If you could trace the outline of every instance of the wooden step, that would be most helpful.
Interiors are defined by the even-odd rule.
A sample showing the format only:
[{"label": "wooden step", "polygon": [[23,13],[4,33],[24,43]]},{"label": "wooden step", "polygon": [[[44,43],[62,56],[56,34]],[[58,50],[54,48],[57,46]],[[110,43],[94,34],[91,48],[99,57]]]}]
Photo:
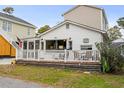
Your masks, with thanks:
[{"label": "wooden step", "polygon": [[86,62],[88,63],[84,62],[79,62],[81,63],[77,62],[78,63],[74,62],[65,62],[67,63],[60,61],[62,62],[58,62],[52,61],[54,62],[45,61],[47,62],[43,61],[45,62],[39,61],[34,61],[30,60],[32,61],[26,60],[17,60],[17,62],[16,60],[17,64],[24,64],[35,65],[42,66],[57,67],[61,67],[59,68],[63,67],[61,68],[65,67],[79,69],[86,71],[96,71],[100,72],[101,70],[101,64],[98,62],[93,62],[95,63],[91,62]]}]

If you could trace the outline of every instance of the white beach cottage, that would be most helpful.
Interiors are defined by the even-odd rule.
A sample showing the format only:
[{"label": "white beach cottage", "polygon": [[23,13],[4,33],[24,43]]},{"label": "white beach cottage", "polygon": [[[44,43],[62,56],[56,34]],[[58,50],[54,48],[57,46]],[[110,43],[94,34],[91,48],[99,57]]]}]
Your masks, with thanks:
[{"label": "white beach cottage", "polygon": [[26,38],[22,39],[23,43],[23,49],[18,52],[17,59],[26,60],[30,60],[45,61],[43,60],[52,61],[61,61],[68,62],[72,61],[91,62],[98,62],[100,58],[99,52],[97,49],[95,44],[104,41],[104,36],[108,27],[108,23],[107,20],[106,15],[103,9],[93,6],[82,5],[78,5],[68,11],[62,15],[64,17],[64,21],[51,28],[51,29],[37,36],[38,37]]}]

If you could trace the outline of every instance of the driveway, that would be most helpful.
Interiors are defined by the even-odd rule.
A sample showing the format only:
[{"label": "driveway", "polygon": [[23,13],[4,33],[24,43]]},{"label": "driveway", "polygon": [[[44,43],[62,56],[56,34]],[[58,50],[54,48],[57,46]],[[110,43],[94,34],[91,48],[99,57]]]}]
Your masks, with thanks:
[{"label": "driveway", "polygon": [[1,77],[0,75],[0,88],[43,88],[47,87],[36,83],[34,83],[25,81],[16,79],[5,77]]}]

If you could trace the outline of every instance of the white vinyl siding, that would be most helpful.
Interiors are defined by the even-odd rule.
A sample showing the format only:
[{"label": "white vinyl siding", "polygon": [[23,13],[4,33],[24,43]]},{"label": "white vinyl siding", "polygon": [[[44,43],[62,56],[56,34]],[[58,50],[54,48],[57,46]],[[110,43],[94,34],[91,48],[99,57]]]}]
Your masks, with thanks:
[{"label": "white vinyl siding", "polygon": [[[50,33],[44,34],[46,35],[41,36],[41,39],[48,40],[55,40],[55,36],[56,38],[56,39],[60,40],[62,39],[66,39],[69,43],[71,37],[71,41],[73,41],[72,44],[72,50],[79,50],[81,49],[81,45],[92,45],[92,50],[97,50],[96,43],[95,45],[96,41],[98,43],[103,41],[101,33],[99,33],[96,31],[97,32],[87,29],[74,25],[70,24],[69,26],[71,27],[67,30],[66,28],[66,24],[62,26],[57,28],[57,29],[54,30],[49,32]],[[86,38],[89,39],[89,43],[84,43],[83,40],[84,39]],[[67,48],[68,50],[69,46]],[[70,44],[66,44],[68,45],[69,45]]]}]

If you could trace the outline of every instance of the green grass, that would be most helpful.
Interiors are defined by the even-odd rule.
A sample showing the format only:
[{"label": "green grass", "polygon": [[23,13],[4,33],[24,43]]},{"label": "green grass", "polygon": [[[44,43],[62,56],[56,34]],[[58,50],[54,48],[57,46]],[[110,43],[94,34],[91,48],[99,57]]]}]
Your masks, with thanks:
[{"label": "green grass", "polygon": [[84,88],[91,87],[95,88],[114,87],[124,87],[124,74],[122,75],[105,74],[99,73],[84,74],[82,71],[66,69],[59,69],[51,67],[47,67],[33,66],[28,66],[30,65],[25,66],[19,65],[14,66],[16,67],[6,66],[0,66],[0,75],[2,76],[6,76],[10,77],[17,78],[21,79],[35,82],[43,84],[46,84],[53,87],[67,87]]}]

